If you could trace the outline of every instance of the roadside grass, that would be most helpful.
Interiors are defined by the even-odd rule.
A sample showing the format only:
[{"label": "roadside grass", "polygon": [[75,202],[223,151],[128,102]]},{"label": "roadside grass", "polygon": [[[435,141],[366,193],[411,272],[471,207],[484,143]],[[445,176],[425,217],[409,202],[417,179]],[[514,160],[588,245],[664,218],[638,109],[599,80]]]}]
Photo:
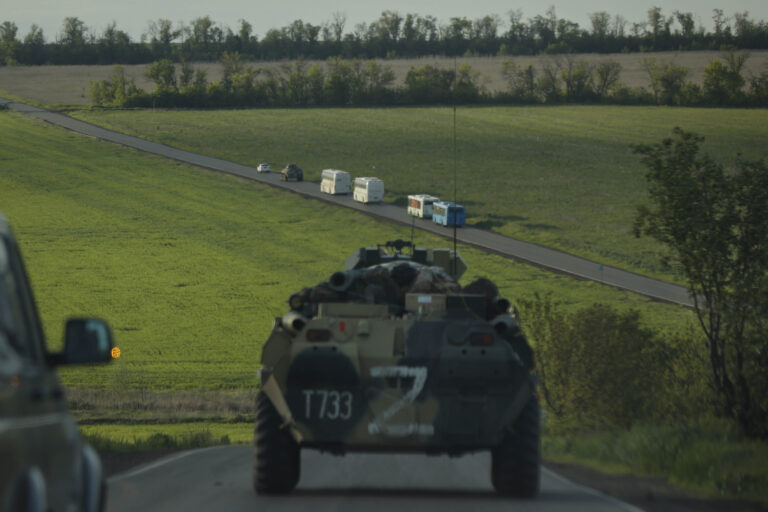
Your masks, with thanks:
[{"label": "roadside grass", "polygon": [[637,426],[630,431],[621,431],[575,435],[571,437],[544,436],[542,446],[544,458],[556,462],[576,463],[609,473],[630,473],[638,475],[665,477],[670,483],[697,493],[760,501],[768,506],[768,444],[741,439],[731,426],[725,422],[712,420],[699,424],[673,427],[653,425]]},{"label": "roadside grass", "polygon": [[[261,345],[270,332],[274,317],[284,314],[289,294],[328,278],[355,249],[396,238],[410,238],[410,228],[388,224],[354,212],[245,180],[173,162],[82,136],[9,112],[0,114],[0,208],[11,221],[24,253],[48,340],[53,348],[59,347],[63,323],[71,315],[103,317],[110,322],[123,357],[104,367],[62,368],[61,374],[68,387],[120,390],[225,390],[254,388]],[[597,302],[642,310],[647,323],[657,329],[675,329],[693,320],[690,311],[603,286],[544,271],[471,248],[459,248],[470,266],[463,283],[484,275],[496,280],[503,294],[512,300],[550,291],[572,309]],[[447,247],[449,241],[419,232],[415,242],[428,247]]]},{"label": "roadside grass", "polygon": [[680,282],[679,276],[659,263],[664,249],[650,238],[636,238],[631,230],[638,205],[646,201],[645,169],[630,148],[630,144],[653,143],[670,136],[675,125],[706,136],[705,150],[718,159],[732,164],[738,151],[745,158],[768,157],[768,110],[667,108],[663,107],[543,106],[539,107],[459,107],[457,114],[457,157],[454,165],[452,143],[452,110],[447,108],[395,108],[279,109],[204,111],[83,111],[71,113],[75,117],[173,146],[256,166],[259,161],[270,161],[277,169],[292,161],[304,168],[306,179],[318,181],[322,168],[340,168],[356,176],[377,176],[385,180],[387,202],[404,205],[408,194],[425,192],[452,199],[455,167],[459,201],[467,207],[469,224],[565,251],[647,275]]},{"label": "roadside grass", "polygon": [[79,424],[94,425],[112,423],[138,424],[215,422],[222,423],[253,422],[255,389],[251,388],[223,391],[199,390],[163,390],[131,389],[71,388],[67,390],[67,401],[69,410],[76,414]]},{"label": "roadside grass", "polygon": [[[69,108],[73,108],[73,106],[67,106],[59,104],[50,104],[38,99],[33,99],[29,97],[16,94],[4,89],[0,88],[0,97],[16,102],[23,103],[41,108],[56,110],[63,110]],[[82,105],[77,108],[82,110]]]},{"label": "roadside grass", "polygon": [[179,424],[177,423],[145,425],[129,424],[89,425],[80,425],[80,430],[84,437],[98,452],[127,452],[157,450],[177,450],[201,448],[211,446],[237,444],[251,444],[253,440],[253,422],[229,423],[199,422]]}]

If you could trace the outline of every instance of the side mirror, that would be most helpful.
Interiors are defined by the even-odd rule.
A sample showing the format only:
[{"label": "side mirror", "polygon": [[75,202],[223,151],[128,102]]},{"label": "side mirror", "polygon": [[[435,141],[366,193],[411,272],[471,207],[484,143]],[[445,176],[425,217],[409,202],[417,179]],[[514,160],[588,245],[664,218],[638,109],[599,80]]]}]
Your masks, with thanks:
[{"label": "side mirror", "polygon": [[77,364],[107,362],[112,359],[113,338],[107,323],[101,320],[91,319],[69,319],[66,324],[65,331],[65,347],[60,359],[61,364]]}]

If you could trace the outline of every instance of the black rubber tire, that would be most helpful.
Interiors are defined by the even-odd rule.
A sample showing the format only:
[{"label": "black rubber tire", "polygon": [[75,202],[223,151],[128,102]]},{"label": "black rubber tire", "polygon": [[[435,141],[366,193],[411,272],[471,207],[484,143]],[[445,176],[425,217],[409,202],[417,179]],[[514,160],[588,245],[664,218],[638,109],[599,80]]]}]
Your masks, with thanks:
[{"label": "black rubber tire", "polygon": [[97,507],[98,512],[105,512],[106,508],[107,488],[107,483],[105,479],[102,479],[100,486],[98,503]]},{"label": "black rubber tire", "polygon": [[491,475],[492,484],[499,494],[521,498],[533,498],[538,495],[540,486],[540,410],[538,398],[532,396],[521,412],[512,429],[503,437],[501,444],[492,450]]},{"label": "black rubber tire", "polygon": [[282,494],[291,492],[297,484],[300,476],[300,447],[286,429],[280,429],[283,421],[269,399],[263,392],[258,392],[256,399],[256,415],[254,433],[254,442],[255,448],[253,472],[253,482],[254,490],[260,494]]}]

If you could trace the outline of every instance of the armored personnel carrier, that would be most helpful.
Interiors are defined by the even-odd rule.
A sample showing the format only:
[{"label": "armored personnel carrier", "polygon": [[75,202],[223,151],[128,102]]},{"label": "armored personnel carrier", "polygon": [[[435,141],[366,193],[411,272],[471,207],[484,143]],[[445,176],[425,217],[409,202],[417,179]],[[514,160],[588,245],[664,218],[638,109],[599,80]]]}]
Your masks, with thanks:
[{"label": "armored personnel carrier", "polygon": [[457,280],[467,268],[459,255],[450,249],[417,249],[408,242],[397,240],[376,247],[359,249],[347,261],[345,270],[332,274],[327,280],[292,295],[289,299],[290,312],[275,320],[273,330],[262,350],[261,389],[256,398],[254,487],[257,493],[288,493],[296,486],[300,475],[300,449],[316,449],[342,455],[347,452],[415,452],[456,455],[483,450],[491,450],[491,482],[499,494],[533,498],[538,493],[540,457],[539,429],[540,413],[532,376],[533,354],[506,299],[500,298],[495,284],[483,278],[461,287]]},{"label": "armored personnel carrier", "polygon": [[281,172],[281,181],[303,181],[303,173],[302,169],[293,163],[289,163]]}]

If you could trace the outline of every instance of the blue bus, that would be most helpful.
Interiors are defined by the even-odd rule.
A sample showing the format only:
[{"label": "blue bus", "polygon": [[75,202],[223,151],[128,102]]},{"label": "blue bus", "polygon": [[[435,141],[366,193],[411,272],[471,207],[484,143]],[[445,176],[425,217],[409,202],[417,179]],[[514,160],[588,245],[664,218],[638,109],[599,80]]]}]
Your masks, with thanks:
[{"label": "blue bus", "polygon": [[461,205],[451,202],[438,201],[433,204],[432,218],[433,222],[445,226],[455,226],[460,227],[465,225],[466,221],[466,217],[465,208]]}]

